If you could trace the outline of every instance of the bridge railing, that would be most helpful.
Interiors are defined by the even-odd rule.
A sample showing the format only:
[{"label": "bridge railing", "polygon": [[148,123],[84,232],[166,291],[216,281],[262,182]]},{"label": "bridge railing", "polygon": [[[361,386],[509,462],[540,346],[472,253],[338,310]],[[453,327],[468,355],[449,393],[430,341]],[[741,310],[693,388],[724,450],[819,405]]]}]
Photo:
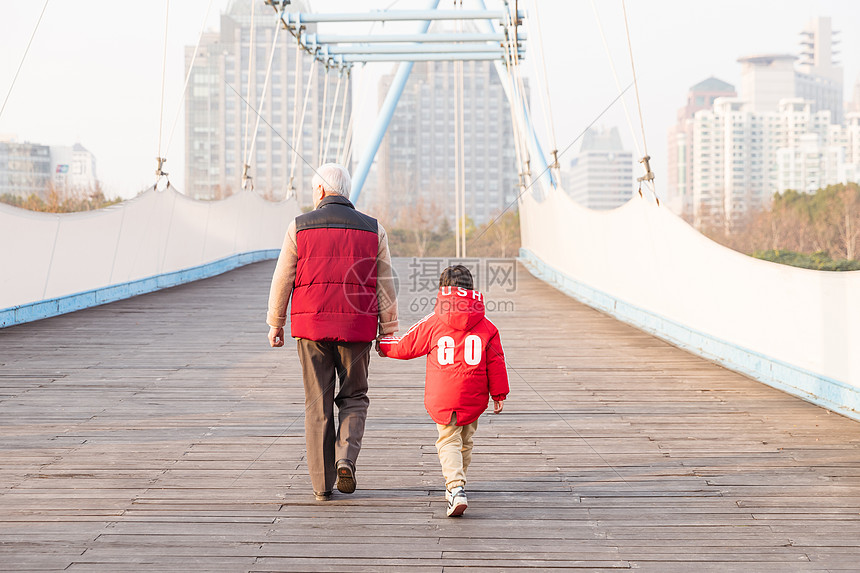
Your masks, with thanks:
[{"label": "bridge railing", "polygon": [[295,199],[272,204],[252,192],[243,192],[221,201],[195,201],[169,188],[163,191],[150,190],[134,199],[97,211],[66,214],[37,213],[0,204],[0,326],[7,326],[55,315],[214,275],[253,261],[277,257],[287,226],[299,211]]},{"label": "bridge railing", "polygon": [[561,188],[547,191],[539,201],[526,192],[520,207],[523,242],[522,258],[534,273],[584,302],[684,348],[764,382],[860,420],[860,272],[826,272],[801,269],[758,260],[736,252],[711,241],[664,208],[638,197],[613,211],[594,211],[580,207]]}]

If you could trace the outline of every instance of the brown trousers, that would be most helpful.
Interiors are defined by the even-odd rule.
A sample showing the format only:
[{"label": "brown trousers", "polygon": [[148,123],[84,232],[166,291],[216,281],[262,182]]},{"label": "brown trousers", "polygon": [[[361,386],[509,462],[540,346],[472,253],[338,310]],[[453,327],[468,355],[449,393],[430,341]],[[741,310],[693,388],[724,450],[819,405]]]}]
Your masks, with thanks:
[{"label": "brown trousers", "polygon": [[[298,355],[302,365],[305,396],[305,433],[307,452],[307,464],[314,492],[332,491],[336,477],[336,460],[348,459],[355,463],[360,450],[369,403],[367,381],[371,342],[355,342],[317,341],[298,339],[297,344]],[[338,409],[338,427],[335,429],[334,404]],[[335,394],[336,380],[339,387]]]}]

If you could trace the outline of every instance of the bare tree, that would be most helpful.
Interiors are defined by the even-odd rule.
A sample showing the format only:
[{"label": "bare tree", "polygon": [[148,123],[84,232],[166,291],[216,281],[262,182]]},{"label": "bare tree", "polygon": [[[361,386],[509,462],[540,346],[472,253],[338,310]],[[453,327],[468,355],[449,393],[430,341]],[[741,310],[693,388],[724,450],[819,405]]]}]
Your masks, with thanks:
[{"label": "bare tree", "polygon": [[416,256],[425,257],[441,217],[441,209],[434,203],[429,203],[419,198],[411,205],[403,206],[397,218],[400,227],[408,230],[413,239]]}]

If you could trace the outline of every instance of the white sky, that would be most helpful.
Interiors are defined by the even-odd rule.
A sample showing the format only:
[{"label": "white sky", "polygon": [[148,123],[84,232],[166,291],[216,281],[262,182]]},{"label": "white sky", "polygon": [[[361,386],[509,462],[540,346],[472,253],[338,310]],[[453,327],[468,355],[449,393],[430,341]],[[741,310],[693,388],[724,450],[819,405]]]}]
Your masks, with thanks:
[{"label": "white sky", "polygon": [[[0,122],[0,135],[15,135],[19,140],[59,146],[79,142],[96,154],[99,175],[109,194],[130,197],[153,183],[158,141],[165,0],[131,3],[108,0],[51,1]],[[848,0],[626,0],[648,146],[660,191],[665,180],[666,134],[690,86],[712,75],[740,87],[740,56],[756,53],[798,53],[799,32],[810,17],[830,15],[839,34],[847,100],[860,71],[860,37],[852,32],[860,20],[860,1]],[[559,150],[566,148],[618,93],[589,0],[538,0]],[[182,116],[169,149],[165,149],[180,101],[184,75],[183,46],[196,43],[209,0],[175,0],[171,3],[162,144],[173,184],[183,189],[184,151]],[[20,1],[4,0],[0,4],[0,103],[5,96],[43,5],[41,0]],[[620,0],[595,0],[623,86],[632,80]],[[393,0],[311,0],[312,9],[323,11],[361,11],[389,7]],[[543,80],[533,74],[532,66],[537,60],[536,43],[529,43],[526,66],[532,82],[532,108],[545,150],[551,148],[545,137],[538,89]],[[366,107],[359,133],[368,130],[376,105],[375,79],[390,66],[378,63],[364,82]],[[618,127],[627,148],[636,151],[620,102],[597,125]],[[208,28],[217,29],[218,15],[227,5],[227,0],[213,0]],[[640,138],[635,99],[632,88],[626,96],[636,132]],[[425,7],[427,0],[399,0],[394,9]],[[272,10],[260,3],[258,12],[271,19]],[[441,0],[440,8],[452,8],[453,0]],[[562,161],[566,163],[578,149],[574,145]],[[501,0],[487,0],[488,7],[499,7]],[[404,30],[388,23],[386,32]]]}]

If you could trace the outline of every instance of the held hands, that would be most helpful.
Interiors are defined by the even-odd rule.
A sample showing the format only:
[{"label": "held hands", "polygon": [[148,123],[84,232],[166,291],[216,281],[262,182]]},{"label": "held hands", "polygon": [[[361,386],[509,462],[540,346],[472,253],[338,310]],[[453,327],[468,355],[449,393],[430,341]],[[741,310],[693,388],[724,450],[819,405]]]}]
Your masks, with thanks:
[{"label": "held hands", "polygon": [[380,342],[379,342],[383,335],[379,335],[375,341],[374,344],[374,349],[380,357],[386,357],[386,355],[382,349],[381,350]]},{"label": "held hands", "polygon": [[494,414],[499,414],[503,411],[504,401],[493,400],[493,408]]},{"label": "held hands", "polygon": [[284,347],[284,331],[283,327],[278,327],[270,326],[268,337],[271,347]]}]

